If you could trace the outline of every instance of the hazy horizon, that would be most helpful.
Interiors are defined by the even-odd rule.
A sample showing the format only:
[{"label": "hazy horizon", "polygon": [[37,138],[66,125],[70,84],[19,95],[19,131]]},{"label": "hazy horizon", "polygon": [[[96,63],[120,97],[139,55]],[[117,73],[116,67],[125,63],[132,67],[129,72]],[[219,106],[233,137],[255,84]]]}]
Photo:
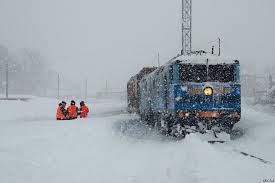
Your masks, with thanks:
[{"label": "hazy horizon", "polygon": [[[48,62],[48,66],[63,75],[67,80],[78,83],[84,82],[84,78],[89,78],[89,90],[94,91],[104,87],[107,79],[111,88],[117,88],[126,89],[126,83],[130,77],[139,71],[142,67],[147,66],[157,65],[157,53],[160,52],[160,59],[162,64],[180,52],[181,40],[181,0],[174,1],[156,0],[129,1],[125,0],[110,1],[88,0],[50,0],[46,1],[40,0],[0,0],[0,20],[1,24],[0,35],[0,45],[7,45],[10,49],[29,48],[39,50]],[[203,49],[209,51],[213,43],[219,36],[222,40],[222,55],[234,56],[240,60],[243,65],[247,65],[253,69],[269,67],[275,60],[273,52],[275,39],[273,35],[275,31],[274,10],[275,1],[271,0],[258,1],[252,0],[211,0],[207,1],[199,0],[193,0],[193,49]]]}]

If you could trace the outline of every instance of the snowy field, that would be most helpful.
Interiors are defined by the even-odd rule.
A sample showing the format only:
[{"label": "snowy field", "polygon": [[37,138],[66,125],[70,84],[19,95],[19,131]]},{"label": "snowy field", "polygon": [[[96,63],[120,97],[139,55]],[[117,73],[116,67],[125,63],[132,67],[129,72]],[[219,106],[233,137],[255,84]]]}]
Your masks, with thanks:
[{"label": "snowy field", "polygon": [[[222,144],[210,144],[202,140],[195,135],[190,135],[186,139],[179,141],[159,135],[156,131],[148,128],[139,121],[137,116],[125,113],[125,101],[118,100],[94,101],[89,106],[92,112],[89,119],[85,120],[65,121],[55,121],[55,114],[58,101],[44,98],[34,98],[28,102],[20,101],[0,101],[0,183],[75,183],[81,182],[108,183],[188,183],[200,182],[205,183],[255,183],[260,183],[266,180],[274,181],[275,177],[275,113],[265,113],[247,106],[243,106],[243,119],[236,127],[238,134],[233,141]],[[263,159],[272,163],[264,163],[258,159],[243,155],[239,152],[242,151]]]}]

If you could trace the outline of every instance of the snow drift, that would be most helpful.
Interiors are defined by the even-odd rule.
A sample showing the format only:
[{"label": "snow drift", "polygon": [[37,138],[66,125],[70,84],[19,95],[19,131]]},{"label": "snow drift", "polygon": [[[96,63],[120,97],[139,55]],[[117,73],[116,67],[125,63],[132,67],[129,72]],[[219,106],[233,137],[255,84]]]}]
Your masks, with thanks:
[{"label": "snow drift", "polygon": [[275,116],[256,111],[244,105],[243,118],[237,127],[245,133],[232,141],[222,144],[210,144],[200,139],[194,134],[181,141],[161,136],[159,133],[143,124],[136,115],[121,114],[126,106],[125,102],[117,100],[105,101],[94,101],[90,106],[92,113],[88,120],[60,121],[54,120],[57,101],[52,99],[35,98],[29,102],[11,101],[0,101],[0,180],[5,183],[20,182],[54,182],[59,183],[64,182],[68,183],[83,182],[115,182],[119,183],[128,182],[139,183],[150,182],[154,183],[181,182],[201,182],[205,183],[222,182],[261,182],[265,179],[275,179],[275,169],[273,164],[266,164],[252,158],[244,156],[234,150],[239,150],[248,152],[275,163],[275,122]]}]

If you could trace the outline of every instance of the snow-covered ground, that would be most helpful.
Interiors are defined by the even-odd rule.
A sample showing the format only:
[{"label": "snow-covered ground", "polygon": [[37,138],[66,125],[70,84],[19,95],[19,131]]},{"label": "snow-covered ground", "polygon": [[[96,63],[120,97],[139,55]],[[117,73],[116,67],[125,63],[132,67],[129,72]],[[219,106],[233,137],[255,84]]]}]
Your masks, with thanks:
[{"label": "snow-covered ground", "polygon": [[[116,100],[94,101],[89,105],[92,113],[88,120],[62,121],[55,121],[55,113],[58,101],[44,98],[34,98],[28,102],[18,101],[0,101],[0,182],[7,183],[53,183],[76,183],[80,182],[121,183],[127,182],[134,183],[169,183],[184,182],[188,183],[199,182],[207,183],[234,182],[249,182],[261,183],[265,180],[275,180],[275,115],[266,113],[243,106],[243,119],[236,127],[237,131],[242,132],[235,140],[222,144],[210,144],[200,139],[194,134],[180,141],[161,136],[155,130],[147,128],[135,115],[125,114],[125,101]],[[238,151],[244,151],[273,163],[266,164],[254,158],[242,155]]]}]

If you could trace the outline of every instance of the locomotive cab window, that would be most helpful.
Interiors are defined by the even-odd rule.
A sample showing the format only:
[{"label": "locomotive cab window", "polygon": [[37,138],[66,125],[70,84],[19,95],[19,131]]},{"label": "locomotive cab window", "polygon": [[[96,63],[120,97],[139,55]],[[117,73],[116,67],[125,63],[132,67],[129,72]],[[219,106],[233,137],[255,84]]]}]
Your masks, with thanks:
[{"label": "locomotive cab window", "polygon": [[[169,76],[170,82],[171,84],[174,79],[174,70],[173,65],[170,65],[169,68]],[[165,82],[166,82],[166,81],[165,80]]]},{"label": "locomotive cab window", "polygon": [[208,82],[225,82],[223,83],[229,82],[233,82],[235,78],[234,73],[234,65],[230,64],[231,65],[227,64],[209,65],[208,68],[208,74],[207,71],[207,65],[199,64],[194,65],[188,64],[181,64],[180,67],[180,77],[183,82],[194,82],[198,83],[210,81]]},{"label": "locomotive cab window", "polygon": [[234,65],[222,64],[224,65],[209,65],[209,81],[214,82],[218,81],[221,82],[233,82],[234,80]]},{"label": "locomotive cab window", "polygon": [[180,67],[180,77],[183,82],[206,82],[207,80],[207,66],[205,65],[198,65],[200,64],[195,65],[187,64],[189,65],[183,64],[181,64]]}]

